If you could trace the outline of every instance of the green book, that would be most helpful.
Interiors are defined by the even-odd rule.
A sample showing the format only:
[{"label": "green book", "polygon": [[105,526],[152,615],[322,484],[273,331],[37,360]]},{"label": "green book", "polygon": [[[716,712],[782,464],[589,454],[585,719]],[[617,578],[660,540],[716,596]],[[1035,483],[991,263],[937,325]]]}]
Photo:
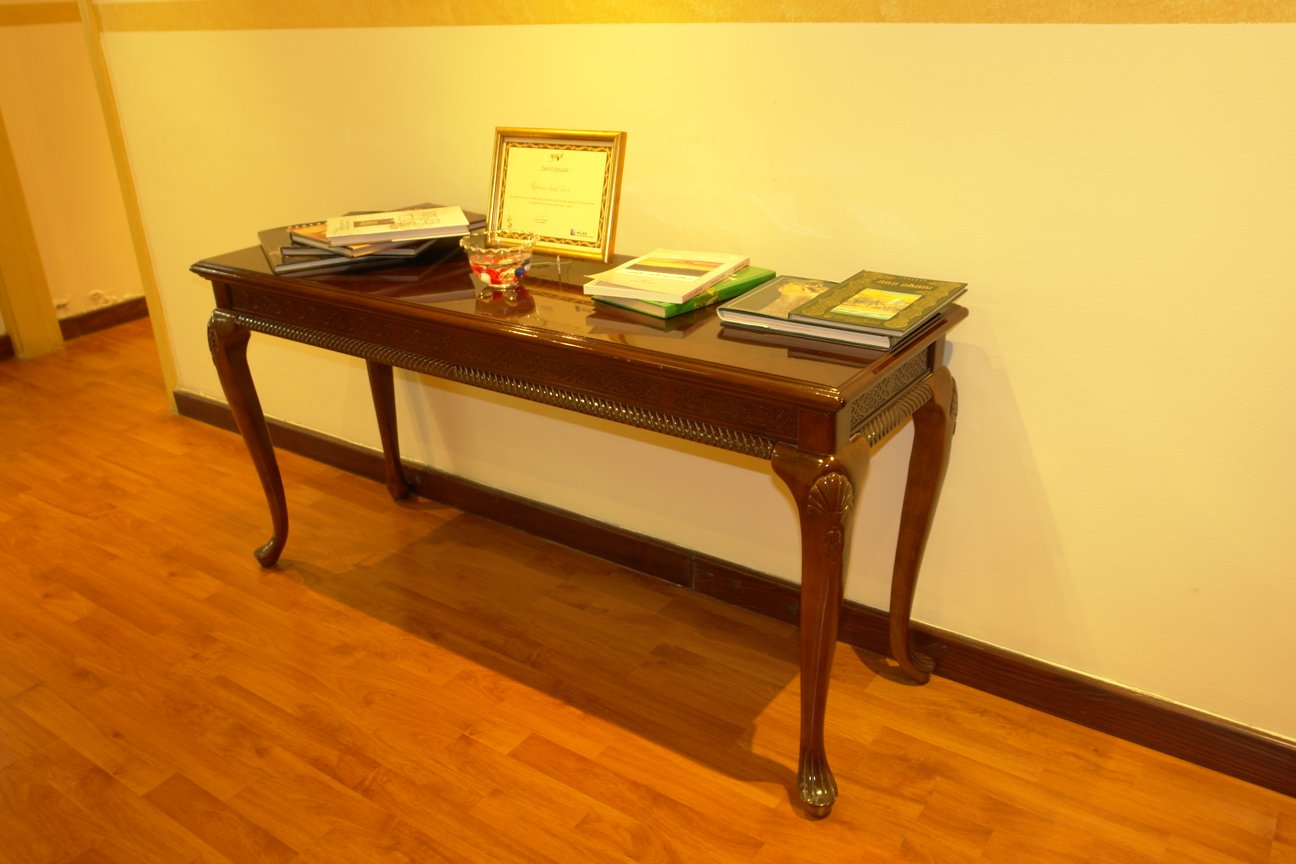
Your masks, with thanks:
[{"label": "green book", "polygon": [[735,297],[773,278],[775,274],[774,270],[753,266],[747,266],[703,292],[685,301],[677,303],[600,295],[593,295],[596,302],[630,310],[659,318],[670,318]]}]

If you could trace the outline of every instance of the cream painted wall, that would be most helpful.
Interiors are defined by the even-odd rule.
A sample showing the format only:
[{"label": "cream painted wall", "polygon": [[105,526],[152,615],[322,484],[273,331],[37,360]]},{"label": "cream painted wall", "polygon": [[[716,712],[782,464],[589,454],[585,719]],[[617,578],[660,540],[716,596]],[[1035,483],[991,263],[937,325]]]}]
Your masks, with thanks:
[{"label": "cream painted wall", "polygon": [[85,38],[80,24],[74,22],[0,26],[0,102],[49,290],[60,319],[142,296],[142,287],[94,78],[87,57]]},{"label": "cream painted wall", "polygon": [[[1288,525],[1296,508],[1296,402],[1286,396],[1296,365],[1296,246],[1296,26],[860,25],[617,25],[107,33],[104,42],[182,389],[220,398],[203,333],[212,297],[187,266],[203,256],[254,243],[256,229],[359,207],[388,207],[427,197],[485,209],[493,128],[500,124],[628,131],[618,250],[678,245],[742,250],[781,272],[839,278],[866,267],[970,282],[970,317],[953,335],[951,361],[962,395],[956,447],[914,611],[920,621],[1294,739],[1296,696],[1284,682],[1296,658],[1296,542]],[[398,399],[406,455],[508,490],[796,580],[795,527],[791,504],[764,464],[433,381],[403,375]],[[269,415],[377,447],[362,364],[258,336],[250,354]],[[881,449],[858,514],[847,595],[882,608],[909,439],[907,430]]]}]

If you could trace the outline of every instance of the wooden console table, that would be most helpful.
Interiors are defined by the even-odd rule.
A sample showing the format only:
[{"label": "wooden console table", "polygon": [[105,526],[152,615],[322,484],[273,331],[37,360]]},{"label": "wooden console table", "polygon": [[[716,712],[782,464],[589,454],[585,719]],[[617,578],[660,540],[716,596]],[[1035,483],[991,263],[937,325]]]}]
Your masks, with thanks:
[{"label": "wooden console table", "polygon": [[192,270],[212,283],[216,306],[208,326],[209,344],[226,398],[255,465],[269,505],[274,535],[253,554],[264,568],[276,565],[288,535],[288,516],[282,481],[245,352],[251,332],[264,333],[365,359],[384,453],[389,493],[396,499],[410,494],[397,445],[393,366],[439,377],[770,460],[774,472],[788,487],[799,511],[802,555],[800,619],[801,730],[798,780],[800,797],[811,816],[827,816],[838,794],[824,747],[824,716],[842,598],[848,515],[873,447],[911,417],[915,424],[890,596],[889,648],[898,669],[913,682],[926,682],[933,664],[910,648],[909,620],[918,571],[946,467],[957,408],[955,383],[943,360],[946,335],[968,312],[954,305],[900,350],[887,354],[807,340],[785,340],[723,327],[710,309],[666,322],[598,308],[579,291],[586,274],[607,266],[586,262],[538,263],[531,276],[533,303],[521,308],[499,308],[476,302],[462,253],[449,242],[441,252],[407,265],[359,273],[290,278],[272,275],[258,246],[198,262]]}]

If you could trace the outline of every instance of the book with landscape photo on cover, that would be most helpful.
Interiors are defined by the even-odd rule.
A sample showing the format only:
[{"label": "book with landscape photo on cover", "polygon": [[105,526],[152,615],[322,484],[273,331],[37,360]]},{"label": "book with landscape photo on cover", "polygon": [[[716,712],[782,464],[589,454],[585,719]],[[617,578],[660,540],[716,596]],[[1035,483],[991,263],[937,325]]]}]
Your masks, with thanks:
[{"label": "book with landscape photo on cover", "polygon": [[879,334],[825,326],[821,324],[795,320],[790,317],[797,309],[837,288],[839,284],[818,279],[793,276],[780,276],[718,307],[717,314],[725,324],[741,328],[809,337],[815,339],[890,351],[901,339]]},{"label": "book with landscape photo on cover", "polygon": [[679,303],[613,296],[593,295],[596,302],[626,309],[659,318],[670,318],[736,297],[773,278],[775,274],[774,270],[748,265],[689,299]]},{"label": "book with landscape photo on cover", "polygon": [[750,263],[748,257],[736,254],[669,249],[656,249],[649,253],[630,260],[610,270],[593,274],[584,289],[584,294],[608,297],[624,297],[682,304]]},{"label": "book with landscape photo on cover", "polygon": [[787,322],[790,312],[837,284],[823,280],[794,276],[779,276],[755,289],[725,303],[718,308],[717,313],[724,322],[736,323],[763,329],[778,329],[778,325]]},{"label": "book with landscape photo on cover", "polygon": [[343,245],[401,240],[419,240],[438,237],[461,236],[469,232],[469,219],[459,206],[440,206],[337,216],[328,218],[325,233],[331,245]]},{"label": "book with landscape photo on cover", "polygon": [[966,291],[966,283],[926,279],[864,270],[849,277],[834,288],[809,299],[791,312],[788,317],[791,321],[857,332],[878,334],[894,339],[907,334]]}]

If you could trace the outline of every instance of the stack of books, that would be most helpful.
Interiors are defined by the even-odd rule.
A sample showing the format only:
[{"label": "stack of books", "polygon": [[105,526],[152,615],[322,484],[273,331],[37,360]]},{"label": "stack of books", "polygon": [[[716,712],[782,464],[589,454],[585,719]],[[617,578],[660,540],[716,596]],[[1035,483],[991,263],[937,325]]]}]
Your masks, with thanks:
[{"label": "stack of books", "polygon": [[735,297],[774,277],[774,270],[751,266],[748,257],[734,254],[671,249],[658,249],[603,272],[594,274],[582,290],[597,302],[664,319],[676,317],[697,309]]},{"label": "stack of books", "polygon": [[857,345],[888,351],[900,346],[966,291],[966,283],[926,279],[864,270],[839,283],[793,276],[779,277],[742,296],[720,306],[716,312],[726,325],[804,336],[834,342]]},{"label": "stack of books", "polygon": [[420,255],[442,238],[462,236],[485,225],[486,217],[481,214],[467,213],[457,206],[441,206],[424,204],[392,211],[360,211],[326,219],[267,229],[257,232],[260,244],[273,272],[277,274],[308,274],[347,270],[405,262]]}]

